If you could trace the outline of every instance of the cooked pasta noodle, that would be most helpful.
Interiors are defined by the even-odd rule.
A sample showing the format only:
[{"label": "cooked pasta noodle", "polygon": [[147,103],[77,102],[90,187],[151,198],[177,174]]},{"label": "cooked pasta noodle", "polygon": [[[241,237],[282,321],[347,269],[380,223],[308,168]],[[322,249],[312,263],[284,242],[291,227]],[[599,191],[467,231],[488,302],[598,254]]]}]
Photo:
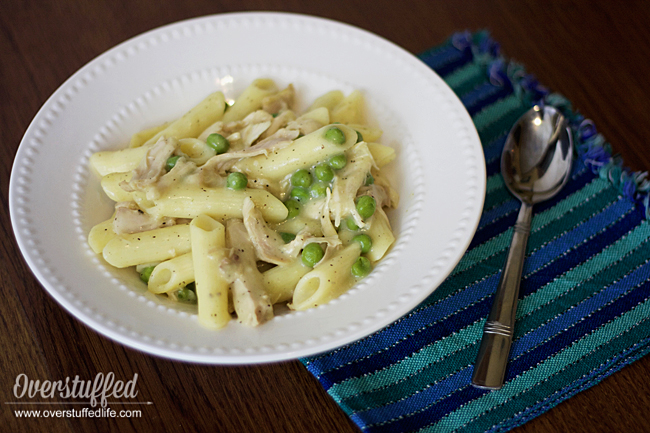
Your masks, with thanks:
[{"label": "cooked pasta noodle", "polygon": [[373,265],[387,254],[396,239],[385,210],[397,206],[398,195],[380,170],[396,158],[395,149],[379,142],[383,131],[367,122],[363,93],[356,90],[347,95],[336,89],[319,96],[303,114],[294,107],[295,90],[291,84],[281,90],[271,78],[255,79],[229,107],[222,92],[214,92],[178,119],[134,134],[127,149],[94,153],[89,161],[101,178],[101,188],[116,205],[113,217],[94,226],[88,234],[89,247],[116,268],[133,267],[152,293],[180,302],[196,303],[199,323],[214,330],[226,326],[234,317],[244,325],[256,326],[273,317],[273,304],[285,303],[292,309],[301,310],[321,305],[341,295],[371,271]]}]

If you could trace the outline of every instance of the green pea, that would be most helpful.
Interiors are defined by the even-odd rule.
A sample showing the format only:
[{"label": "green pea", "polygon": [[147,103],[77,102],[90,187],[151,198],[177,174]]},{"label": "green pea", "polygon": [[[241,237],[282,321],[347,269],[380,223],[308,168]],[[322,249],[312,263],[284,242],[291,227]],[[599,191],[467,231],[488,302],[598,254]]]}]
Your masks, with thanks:
[{"label": "green pea", "polygon": [[154,266],[149,266],[145,268],[140,272],[140,278],[143,282],[148,283],[152,272],[154,270]]},{"label": "green pea", "polygon": [[229,143],[227,139],[220,134],[216,133],[212,133],[207,137],[206,141],[207,145],[214,149],[217,154],[222,154],[228,151],[229,147]]},{"label": "green pea", "polygon": [[357,130],[358,131],[355,131],[357,135],[357,139],[356,143],[358,143],[364,141],[363,138],[362,134]]},{"label": "green pea", "polygon": [[226,183],[227,187],[233,190],[244,190],[247,186],[248,180],[245,174],[238,172],[233,172],[227,175]]},{"label": "green pea", "polygon": [[323,258],[324,254],[321,246],[317,243],[311,243],[304,247],[302,252],[302,256],[301,260],[304,265],[309,267],[313,267]]},{"label": "green pea", "polygon": [[325,164],[321,164],[314,167],[314,176],[319,180],[326,182],[331,182],[334,177],[334,173],[332,169],[329,165]]},{"label": "green pea", "polygon": [[368,173],[365,180],[365,186],[368,186],[374,184],[374,178],[371,173]]},{"label": "green pea", "polygon": [[282,239],[285,243],[289,243],[295,239],[296,235],[292,233],[282,232],[279,233]]},{"label": "green pea", "polygon": [[166,171],[171,171],[172,169],[176,164],[180,156],[172,156],[167,159],[165,167]]},{"label": "green pea", "polygon": [[356,205],[356,209],[359,214],[364,220],[370,218],[374,213],[376,209],[376,202],[374,198],[367,195],[365,195],[358,198]]},{"label": "green pea", "polygon": [[284,203],[288,210],[288,214],[287,219],[290,219],[295,217],[299,215],[301,207],[299,202],[297,200],[293,199],[289,199]]},{"label": "green pea", "polygon": [[308,201],[310,197],[310,194],[308,190],[304,188],[300,187],[295,187],[291,190],[290,197],[297,200],[302,203]]},{"label": "green pea", "polygon": [[195,292],[186,287],[185,288],[179,289],[176,294],[179,301],[189,303],[196,303],[197,301],[197,297]]},{"label": "green pea", "polygon": [[369,274],[372,268],[370,261],[365,257],[359,257],[353,265],[352,264],[351,271],[352,275],[358,278],[363,278]]},{"label": "green pea", "polygon": [[358,242],[361,246],[361,252],[364,253],[368,253],[370,250],[372,246],[372,241],[370,237],[366,234],[361,234],[354,236],[352,239],[353,242]]},{"label": "green pea", "polygon": [[323,182],[319,181],[311,185],[309,189],[309,192],[312,198],[321,198],[326,196],[327,185]]},{"label": "green pea", "polygon": [[329,160],[329,164],[333,169],[337,170],[341,169],[345,167],[347,163],[347,159],[345,155],[343,154],[339,154],[334,156]]},{"label": "green pea", "polygon": [[349,230],[354,231],[359,230],[359,228],[352,217],[346,219],[346,225]]},{"label": "green pea", "polygon": [[306,188],[310,186],[312,182],[312,178],[310,174],[307,170],[303,169],[298,169],[291,177],[291,184],[294,186],[302,187]]},{"label": "green pea", "polygon": [[344,134],[342,130],[337,127],[333,127],[328,129],[325,133],[325,139],[335,144],[344,144],[346,140],[345,134]]}]

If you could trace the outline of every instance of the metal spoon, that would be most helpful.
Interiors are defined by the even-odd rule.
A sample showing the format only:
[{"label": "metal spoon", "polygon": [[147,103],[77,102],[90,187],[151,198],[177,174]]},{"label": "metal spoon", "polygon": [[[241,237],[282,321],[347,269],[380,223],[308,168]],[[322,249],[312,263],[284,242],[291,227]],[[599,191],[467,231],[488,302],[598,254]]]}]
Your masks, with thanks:
[{"label": "metal spoon", "polygon": [[521,277],[527,242],[530,231],[533,205],[548,199],[557,194],[566,183],[569,177],[573,160],[573,142],[565,117],[553,107],[536,105],[522,116],[512,128],[507,138],[501,157],[501,169],[505,184],[512,194],[522,202],[505,266],[502,272],[492,307],[484,328],[482,339],[473,373],[472,384],[477,388],[498,389],[502,387],[512,339]]}]

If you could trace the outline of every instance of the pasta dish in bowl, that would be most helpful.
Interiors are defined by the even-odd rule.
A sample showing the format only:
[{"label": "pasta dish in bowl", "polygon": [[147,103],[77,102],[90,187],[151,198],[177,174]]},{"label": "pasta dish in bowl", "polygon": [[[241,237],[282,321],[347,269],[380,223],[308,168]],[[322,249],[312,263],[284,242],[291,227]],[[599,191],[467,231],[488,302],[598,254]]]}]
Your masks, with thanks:
[{"label": "pasta dish in bowl", "polygon": [[28,266],[49,294],[76,318],[107,337],[150,354],[190,362],[229,364],[269,362],[317,354],[352,342],[394,322],[421,303],[452,272],[473,236],[483,205],[485,170],[482,148],[470,116],[446,83],[414,55],[364,30],[324,19],[281,13],[240,13],[203,17],[165,26],[128,40],[96,58],[63,83],[38,112],[20,144],[12,171],[9,202],[14,233]]},{"label": "pasta dish in bowl", "polygon": [[88,242],[93,251],[116,268],[134,267],[152,294],[164,294],[175,301],[198,304],[198,321],[206,327],[218,329],[227,325],[233,312],[240,323],[256,327],[273,317],[273,304],[289,301],[290,309],[301,310],[317,307],[338,297],[371,271],[372,266],[386,254],[395,239],[383,207],[395,208],[399,197],[380,169],[395,158],[394,148],[377,143],[383,131],[365,124],[364,98],[358,90],[345,97],[338,89],[318,97],[301,116],[294,112],[295,89],[291,84],[281,91],[272,79],[256,79],[230,106],[221,91],[213,93],[179,119],[134,134],[127,149],[94,153],[89,159],[94,170],[101,178],[101,185],[107,196],[116,202],[113,216],[90,229]]}]

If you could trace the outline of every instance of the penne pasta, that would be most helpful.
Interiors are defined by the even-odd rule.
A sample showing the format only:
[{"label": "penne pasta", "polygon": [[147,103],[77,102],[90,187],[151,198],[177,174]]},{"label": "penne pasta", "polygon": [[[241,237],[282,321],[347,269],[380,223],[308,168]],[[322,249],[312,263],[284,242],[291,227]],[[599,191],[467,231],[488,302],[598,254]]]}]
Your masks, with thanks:
[{"label": "penne pasta", "polygon": [[255,79],[242,93],[235,101],[233,105],[228,108],[223,117],[223,122],[229,122],[243,119],[247,115],[261,108],[263,100],[265,97],[278,92],[276,84],[271,79]]},{"label": "penne pasta", "polygon": [[112,173],[118,173],[129,172],[135,169],[139,163],[149,150],[150,146],[143,146],[136,148],[128,148],[115,151],[103,151],[95,153],[90,157],[90,164],[101,177]]},{"label": "penne pasta", "polygon": [[190,252],[190,236],[188,224],[183,224],[142,232],[117,236],[107,243],[102,252],[104,259],[111,265],[118,268],[123,268],[136,265],[163,261]]},{"label": "penne pasta", "polygon": [[355,131],[343,125],[335,125],[344,133],[345,141],[341,144],[335,144],[325,138],[325,134],[332,126],[326,126],[296,140],[289,146],[266,155],[261,155],[241,160],[232,166],[233,170],[240,171],[251,177],[267,179],[273,181],[278,181],[300,169],[305,169],[321,162],[326,161],[331,157],[347,150],[356,143],[357,136]]},{"label": "penne pasta", "polygon": [[394,148],[378,143],[383,131],[365,123],[364,97],[358,90],[345,95],[337,89],[320,95],[304,113],[294,112],[295,88],[290,84],[281,90],[271,78],[256,79],[227,107],[223,93],[215,91],[177,120],[133,134],[127,149],[99,152],[91,156],[90,164],[101,177],[100,185],[106,196],[115,202],[113,217],[90,228],[87,244],[111,266],[134,269],[152,294],[167,296],[171,301],[195,304],[199,324],[214,331],[227,325],[233,317],[245,326],[258,326],[274,317],[274,304],[282,303],[297,311],[322,305],[341,295],[372,270],[373,264],[384,257],[396,240],[383,207],[395,208],[400,198],[381,169],[397,157]]},{"label": "penne pasta", "polygon": [[220,221],[224,221],[231,218],[242,218],[242,210],[245,197],[249,197],[261,211],[265,219],[272,222],[279,222],[286,218],[288,211],[284,204],[274,196],[265,190],[259,189],[248,189],[237,191],[226,188],[201,188],[191,185],[180,185],[171,189],[159,198],[149,212],[160,217],[187,218],[194,218],[201,214],[205,214]]},{"label": "penne pasta", "polygon": [[372,245],[369,252],[367,254],[368,259],[374,262],[376,262],[383,258],[395,241],[395,237],[392,231],[388,218],[382,208],[378,208],[375,212],[370,223],[370,226],[367,233],[372,240]]},{"label": "penne pasta", "polygon": [[363,124],[365,119],[365,115],[364,98],[360,91],[355,90],[340,101],[331,111],[331,115],[330,117],[332,122],[339,122],[345,124]]},{"label": "penne pasta", "polygon": [[353,265],[360,255],[360,247],[358,243],[352,243],[346,247],[333,257],[317,266],[301,278],[296,286],[291,303],[290,302],[289,307],[295,310],[303,310],[315,307],[326,303],[338,297],[354,285],[356,281],[350,270]]},{"label": "penne pasta", "polygon": [[121,187],[122,182],[128,182],[132,176],[132,172],[115,172],[103,176],[101,180],[101,185],[103,190],[110,199],[117,202],[135,201],[132,193],[125,190]]},{"label": "penne pasta", "polygon": [[302,264],[301,260],[297,260],[287,265],[277,266],[267,271],[262,274],[264,284],[270,299],[273,304],[289,301],[292,297],[295,286],[302,277],[312,269]]},{"label": "penne pasta", "polygon": [[129,147],[134,148],[142,146],[146,142],[158,133],[168,127],[171,122],[167,122],[160,125],[140,131],[132,135]]},{"label": "penne pasta", "polygon": [[192,253],[190,252],[162,262],[155,266],[149,278],[148,285],[148,290],[156,294],[166,293],[180,289],[195,281],[194,268],[192,257]]},{"label": "penne pasta", "polygon": [[198,320],[204,326],[215,329],[221,328],[229,322],[231,318],[228,309],[228,292],[229,282],[224,279],[219,270],[219,264],[225,256],[225,226],[206,215],[202,214],[193,219],[190,225],[190,231],[197,300],[198,304]]},{"label": "penne pasta", "polygon": [[223,117],[225,108],[225,99],[222,92],[214,92],[207,97],[180,118],[174,121],[147,140],[143,145],[155,144],[161,137],[174,137],[178,139],[198,137],[200,133],[210,125],[219,120]]},{"label": "penne pasta", "polygon": [[107,243],[117,236],[113,229],[113,216],[111,218],[96,225],[90,230],[88,237],[88,243],[91,248],[96,254],[100,254],[103,250]]}]

